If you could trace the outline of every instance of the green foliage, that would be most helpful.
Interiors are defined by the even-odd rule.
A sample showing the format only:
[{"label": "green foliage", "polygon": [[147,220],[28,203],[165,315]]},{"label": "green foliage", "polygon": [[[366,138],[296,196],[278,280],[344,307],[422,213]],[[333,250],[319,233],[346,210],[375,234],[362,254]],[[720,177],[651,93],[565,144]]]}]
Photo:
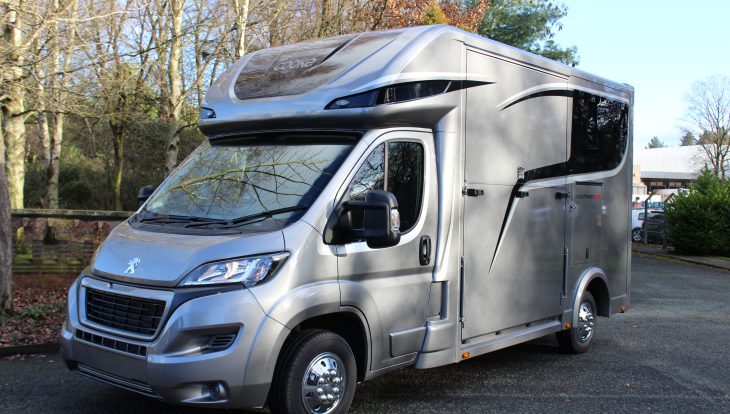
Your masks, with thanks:
[{"label": "green foliage", "polygon": [[[71,116],[67,121],[60,163],[59,188],[59,199],[60,207],[66,209],[110,210],[114,208],[112,184],[113,170],[113,151],[111,133],[106,122],[98,122],[89,127],[81,120]],[[158,186],[165,177],[165,152],[168,127],[150,116],[146,120],[128,121],[129,132],[125,142],[124,169],[121,192],[123,210],[134,210],[138,207],[137,194],[139,187],[149,184]],[[25,187],[27,208],[43,207],[46,173],[37,156],[27,163]],[[204,138],[195,125],[181,130],[179,160],[184,159]],[[38,150],[32,149],[31,154]]]},{"label": "green foliage", "polygon": [[561,19],[567,15],[567,8],[563,5],[559,5],[547,0],[492,0],[478,28],[478,33],[491,39],[559,61],[566,64],[579,64],[576,46],[562,48],[553,41],[554,34],[562,29]]},{"label": "green foliage", "polygon": [[656,136],[654,136],[647,145],[646,147],[647,149],[658,148],[662,148],[666,147],[666,146],[663,141],[662,141]]},{"label": "green foliage", "polygon": [[730,181],[721,179],[708,171],[704,171],[698,178],[697,183],[691,186],[689,193],[681,193],[672,198],[672,202],[667,204],[665,208],[666,217],[669,225],[667,235],[669,241],[678,252],[689,254],[730,256]]},{"label": "green foliage", "polygon": [[680,141],[681,146],[689,146],[694,145],[698,142],[697,141],[692,132],[686,130],[681,138],[681,143]]},{"label": "green foliage", "polygon": [[47,317],[47,309],[42,306],[37,307],[31,307],[26,309],[22,312],[20,316],[22,317],[34,319],[41,319]]},{"label": "green foliage", "polygon": [[428,7],[423,22],[424,25],[441,24],[448,24],[448,19],[439,5],[435,0]]}]

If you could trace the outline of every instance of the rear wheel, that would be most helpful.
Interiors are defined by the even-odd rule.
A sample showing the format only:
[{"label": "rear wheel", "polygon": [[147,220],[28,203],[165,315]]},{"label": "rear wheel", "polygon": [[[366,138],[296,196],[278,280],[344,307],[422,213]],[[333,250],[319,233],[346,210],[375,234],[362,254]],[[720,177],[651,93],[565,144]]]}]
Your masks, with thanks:
[{"label": "rear wheel", "polygon": [[343,338],[333,332],[321,330],[306,330],[287,341],[277,368],[269,399],[269,404],[273,413],[335,414],[347,412],[352,401],[357,380],[356,364],[353,353],[348,344]]},{"label": "rear wheel", "polygon": [[556,333],[557,339],[562,349],[567,352],[576,354],[586,352],[590,347],[590,345],[595,335],[597,309],[595,301],[592,295],[589,291],[584,291],[577,309],[573,310],[578,313],[578,323],[570,329],[561,331]]}]

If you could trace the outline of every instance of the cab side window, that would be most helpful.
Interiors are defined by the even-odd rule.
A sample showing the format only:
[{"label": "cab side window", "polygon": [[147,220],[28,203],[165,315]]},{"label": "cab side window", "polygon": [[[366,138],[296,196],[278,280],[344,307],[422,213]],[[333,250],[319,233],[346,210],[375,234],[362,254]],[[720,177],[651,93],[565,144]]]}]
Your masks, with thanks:
[{"label": "cab side window", "polygon": [[[401,216],[401,231],[406,232],[414,226],[419,216],[422,205],[424,178],[424,153],[423,146],[417,142],[399,141],[390,141],[377,147],[373,150],[357,172],[348,189],[348,195],[350,200],[364,200],[366,192],[370,190],[386,190],[391,192],[396,196]],[[362,226],[362,214],[358,217],[353,214],[353,224],[356,228]]]}]

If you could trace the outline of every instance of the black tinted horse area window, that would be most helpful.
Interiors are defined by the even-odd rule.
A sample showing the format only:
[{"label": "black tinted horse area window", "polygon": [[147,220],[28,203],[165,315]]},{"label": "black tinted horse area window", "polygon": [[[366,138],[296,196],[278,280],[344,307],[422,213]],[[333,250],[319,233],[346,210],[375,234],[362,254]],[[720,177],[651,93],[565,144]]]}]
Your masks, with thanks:
[{"label": "black tinted horse area window", "polygon": [[625,103],[575,90],[573,100],[573,106],[571,144],[571,150],[568,165],[571,174],[576,174],[600,171],[610,170],[620,165],[626,150],[628,135],[628,105]]},{"label": "black tinted horse area window", "polygon": [[[401,231],[406,232],[414,226],[418,218],[422,204],[423,190],[423,163],[424,157],[422,144],[413,142],[388,142],[387,145],[380,145],[372,151],[355,176],[349,187],[349,198],[353,200],[365,200],[365,194],[370,190],[386,190],[391,192],[396,196],[401,216]],[[362,215],[352,214],[353,225],[356,229],[362,226]]]}]

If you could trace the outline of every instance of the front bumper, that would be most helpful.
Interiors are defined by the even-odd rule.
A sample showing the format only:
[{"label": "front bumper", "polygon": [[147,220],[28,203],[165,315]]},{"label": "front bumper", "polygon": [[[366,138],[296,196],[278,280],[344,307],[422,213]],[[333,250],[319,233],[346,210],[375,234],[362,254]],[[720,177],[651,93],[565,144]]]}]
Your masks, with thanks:
[{"label": "front bumper", "polygon": [[[289,331],[286,327],[266,316],[249,290],[241,289],[191,298],[173,309],[154,339],[147,341],[121,335],[93,324],[84,324],[79,316],[79,283],[75,283],[69,294],[67,319],[62,328],[60,341],[62,355],[71,369],[83,375],[135,392],[174,403],[235,408],[263,406],[266,400],[278,352]],[[206,341],[222,333],[236,336],[229,346],[223,349],[210,348]]]}]

